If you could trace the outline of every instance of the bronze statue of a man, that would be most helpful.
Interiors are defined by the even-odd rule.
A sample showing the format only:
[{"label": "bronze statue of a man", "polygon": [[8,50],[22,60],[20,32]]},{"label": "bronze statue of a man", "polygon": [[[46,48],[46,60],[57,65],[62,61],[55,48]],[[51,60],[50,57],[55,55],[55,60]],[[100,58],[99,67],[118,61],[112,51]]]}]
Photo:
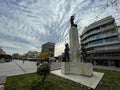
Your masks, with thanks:
[{"label": "bronze statue of a man", "polygon": [[69,46],[67,42],[65,45],[64,56],[64,60],[63,61],[65,62],[69,62],[70,61],[69,58]]},{"label": "bronze statue of a man", "polygon": [[73,14],[70,19],[71,27],[73,26],[77,27],[77,24],[74,24],[74,20],[75,18]]}]

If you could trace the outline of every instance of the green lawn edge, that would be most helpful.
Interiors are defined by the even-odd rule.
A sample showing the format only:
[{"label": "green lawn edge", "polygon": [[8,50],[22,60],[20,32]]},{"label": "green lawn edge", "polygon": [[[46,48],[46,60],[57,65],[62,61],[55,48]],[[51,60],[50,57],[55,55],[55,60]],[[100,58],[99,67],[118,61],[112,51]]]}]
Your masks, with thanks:
[{"label": "green lawn edge", "polygon": [[[37,84],[40,82],[41,78],[36,74],[38,73],[28,73],[30,74],[19,75],[7,77],[7,80],[5,86],[5,90],[89,90],[87,89],[92,90],[94,89],[91,89],[85,86],[81,85],[78,83],[76,83],[72,81],[59,77],[52,74],[49,75],[46,79],[44,84],[39,87],[37,87]],[[98,85],[95,90],[120,90],[120,72],[113,71],[101,69],[94,69],[94,71],[99,72],[105,73],[104,74],[104,75],[102,79]]]}]

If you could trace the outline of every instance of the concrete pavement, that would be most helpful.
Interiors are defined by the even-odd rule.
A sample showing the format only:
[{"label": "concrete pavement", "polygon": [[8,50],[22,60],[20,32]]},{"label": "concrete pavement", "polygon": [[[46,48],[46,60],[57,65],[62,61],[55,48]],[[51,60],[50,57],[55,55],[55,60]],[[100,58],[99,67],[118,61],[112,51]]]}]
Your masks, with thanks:
[{"label": "concrete pavement", "polygon": [[[4,75],[11,76],[23,74],[36,72],[37,68],[36,63],[38,62],[25,61],[24,64],[22,60],[13,60],[12,62],[2,63],[0,63],[0,75]],[[53,70],[60,69],[61,63],[57,62],[52,62],[51,65],[51,70]]]},{"label": "concrete pavement", "polygon": [[12,62],[2,63],[0,63],[0,75],[4,75],[11,76],[16,75],[29,73],[36,72],[37,67],[36,66],[36,62],[25,61],[25,63],[21,62],[23,61],[17,60],[13,60]]},{"label": "concrete pavement", "polygon": [[[0,75],[4,75],[11,76],[23,74],[36,72],[37,69],[36,62],[26,61],[25,60],[24,64],[22,60],[13,60],[12,62],[2,63],[0,63]],[[103,69],[109,70],[118,71],[120,72],[120,68],[105,66],[93,66],[94,68]],[[54,70],[62,68],[61,67],[61,63],[59,62],[52,62],[51,65],[51,70]]]}]

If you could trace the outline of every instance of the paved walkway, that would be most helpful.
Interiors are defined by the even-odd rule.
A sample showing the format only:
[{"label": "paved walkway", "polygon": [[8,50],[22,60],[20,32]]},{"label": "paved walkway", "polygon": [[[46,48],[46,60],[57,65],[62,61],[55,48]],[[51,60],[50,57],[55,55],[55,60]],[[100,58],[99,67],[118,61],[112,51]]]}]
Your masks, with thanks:
[{"label": "paved walkway", "polygon": [[[36,72],[37,69],[36,62],[26,61],[25,60],[24,64],[22,60],[13,60],[12,62],[2,63],[0,63],[0,75],[4,75],[11,76],[23,74]],[[113,67],[103,66],[94,66],[94,68],[103,69],[109,70],[118,71],[120,72],[120,68]],[[52,62],[51,66],[51,70],[53,70],[60,69],[61,65],[61,63],[59,62]]]},{"label": "paved walkway", "polygon": [[13,60],[12,62],[2,63],[0,63],[0,75],[4,75],[11,76],[16,75],[29,73],[36,72],[37,69],[36,62],[25,61],[24,63],[20,60]]},{"label": "paved walkway", "polygon": [[[11,76],[23,74],[36,72],[37,69],[36,62],[26,61],[25,60],[24,64],[22,60],[13,60],[12,62],[2,63],[0,63],[0,75],[4,75]],[[52,62],[51,66],[51,70],[53,70],[60,69],[61,63],[57,62]]]}]

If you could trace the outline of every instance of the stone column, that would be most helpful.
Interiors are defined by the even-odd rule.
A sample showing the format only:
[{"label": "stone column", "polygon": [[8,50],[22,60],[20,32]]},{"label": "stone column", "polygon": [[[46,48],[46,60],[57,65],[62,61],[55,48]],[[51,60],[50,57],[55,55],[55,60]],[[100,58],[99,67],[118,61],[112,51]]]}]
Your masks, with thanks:
[{"label": "stone column", "polygon": [[70,62],[82,62],[80,60],[80,56],[79,43],[78,35],[78,31],[76,26],[71,26],[69,34],[70,44]]}]

